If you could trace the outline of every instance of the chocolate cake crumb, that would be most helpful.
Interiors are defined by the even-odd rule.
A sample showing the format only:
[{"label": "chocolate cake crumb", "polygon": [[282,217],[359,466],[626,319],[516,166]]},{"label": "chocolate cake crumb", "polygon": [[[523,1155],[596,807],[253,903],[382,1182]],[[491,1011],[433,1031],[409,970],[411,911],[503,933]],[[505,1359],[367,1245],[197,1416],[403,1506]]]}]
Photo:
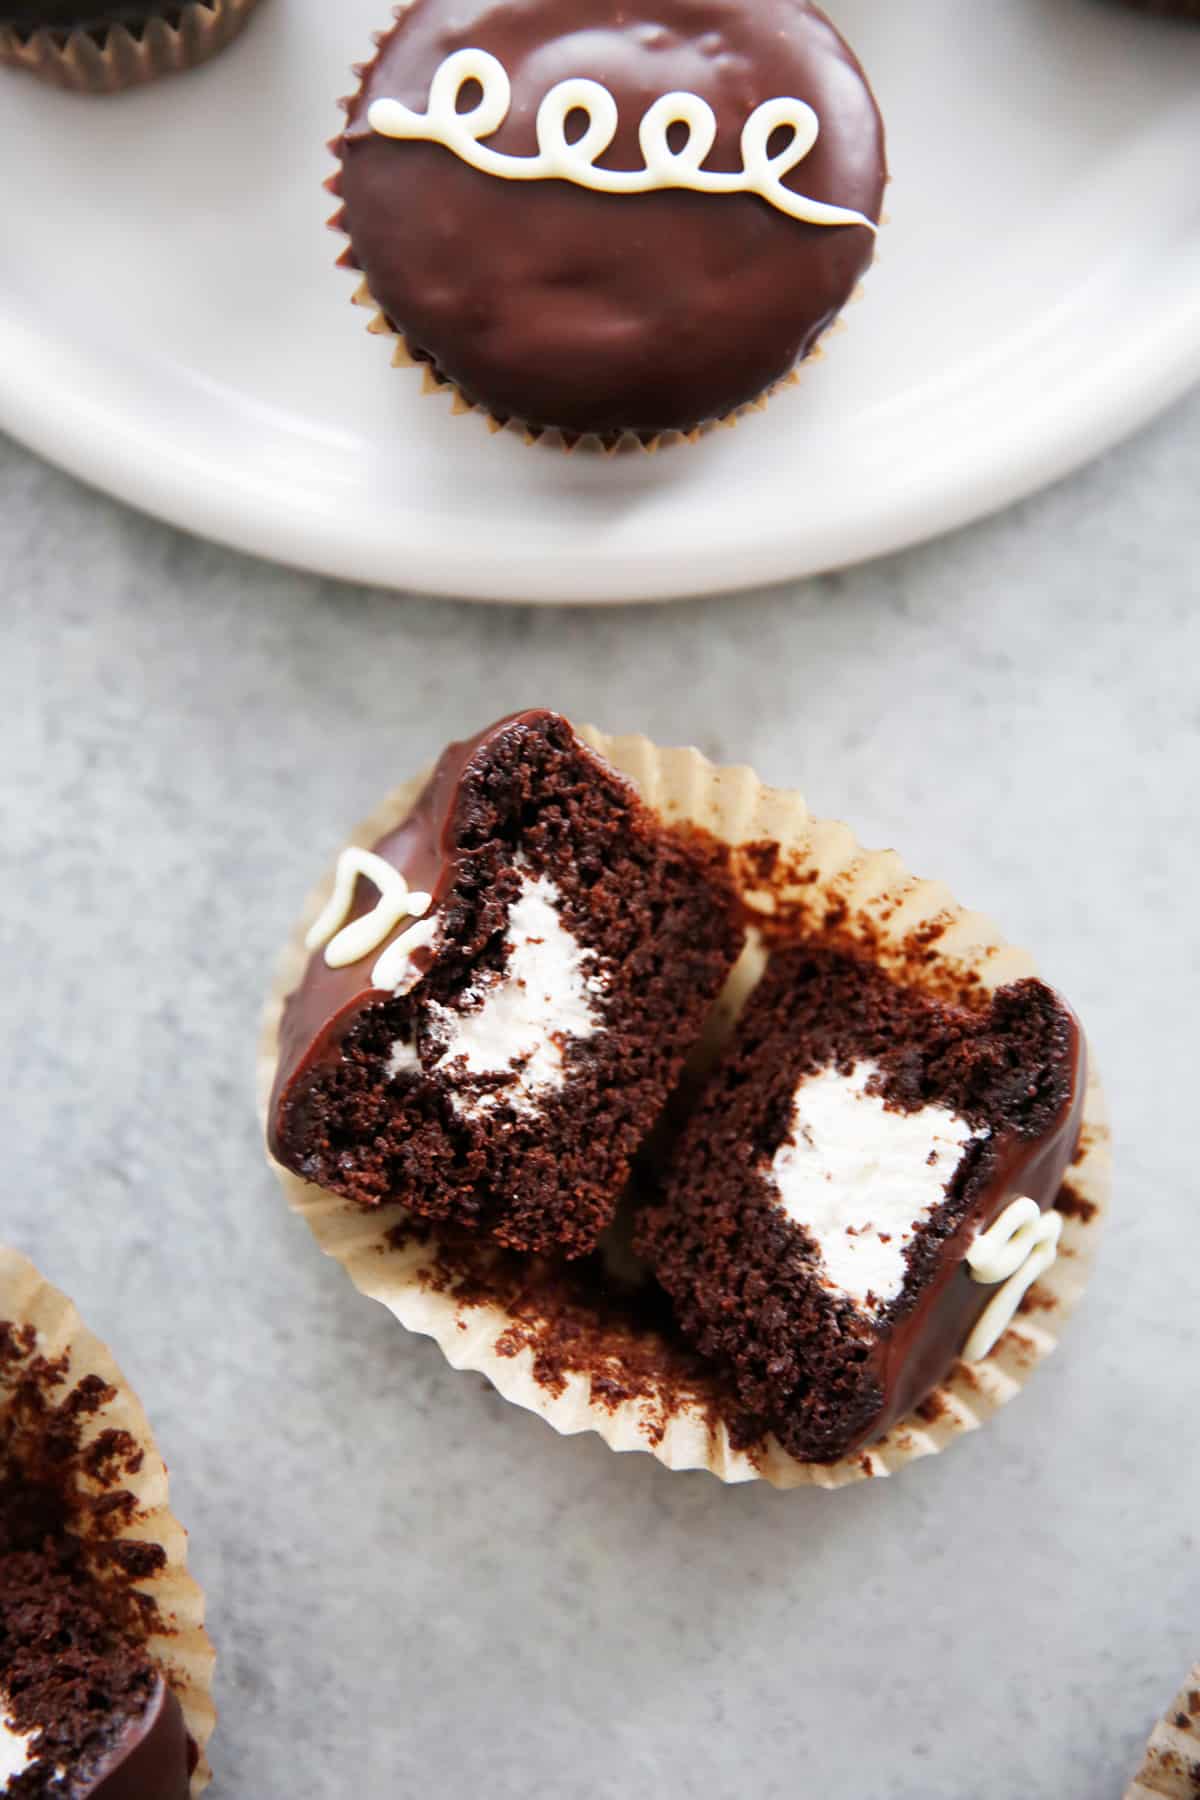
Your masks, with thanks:
[{"label": "chocolate cake crumb", "polygon": [[1056,1203],[1057,1210],[1066,1218],[1080,1221],[1084,1225],[1089,1224],[1094,1218],[1098,1210],[1096,1205],[1079,1194],[1076,1188],[1070,1182],[1063,1182]]},{"label": "chocolate cake crumb", "polygon": [[[642,1269],[627,1279],[615,1275],[603,1248],[575,1261],[512,1254],[471,1232],[444,1226],[434,1228],[415,1218],[394,1228],[389,1238],[396,1249],[417,1243],[430,1252],[421,1280],[432,1291],[448,1295],[465,1308],[493,1304],[509,1319],[493,1348],[506,1358],[530,1351],[534,1380],[550,1394],[561,1394],[570,1376],[584,1376],[594,1401],[610,1410],[632,1401],[639,1406],[649,1441],[659,1442],[671,1418],[686,1407],[708,1420],[710,1431],[742,1413],[727,1377],[707,1364],[679,1335],[667,1297]],[[762,1428],[747,1433],[747,1443],[762,1439]]]}]

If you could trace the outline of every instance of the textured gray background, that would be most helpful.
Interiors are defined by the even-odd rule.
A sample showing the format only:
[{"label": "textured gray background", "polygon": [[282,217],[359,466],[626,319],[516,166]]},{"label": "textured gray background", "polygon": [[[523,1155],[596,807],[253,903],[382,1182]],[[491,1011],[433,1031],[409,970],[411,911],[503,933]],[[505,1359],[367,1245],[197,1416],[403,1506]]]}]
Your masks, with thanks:
[{"label": "textured gray background", "polygon": [[[893,560],[798,587],[687,606],[593,612],[488,610],[352,590],[261,565],[137,517],[0,442],[0,534],[6,619],[2,665],[5,1236],[31,1254],[115,1347],[157,1426],[219,1649],[220,1730],[213,1747],[219,1800],[689,1796],[877,1800],[1090,1800],[1118,1794],[1148,1729],[1200,1648],[1197,1499],[1195,788],[1198,766],[1200,395],[1098,466],[1000,519]],[[748,761],[997,916],[1079,1006],[1107,1081],[1118,1134],[1117,1209],[1096,1280],[1059,1356],[988,1430],[897,1479],[832,1495],[724,1489],[584,1440],[560,1441],[359,1298],[283,1206],[260,1155],[250,1084],[257,1017],[273,959],[303,894],[350,824],[444,742],[518,704],[545,701],[602,724]]]}]

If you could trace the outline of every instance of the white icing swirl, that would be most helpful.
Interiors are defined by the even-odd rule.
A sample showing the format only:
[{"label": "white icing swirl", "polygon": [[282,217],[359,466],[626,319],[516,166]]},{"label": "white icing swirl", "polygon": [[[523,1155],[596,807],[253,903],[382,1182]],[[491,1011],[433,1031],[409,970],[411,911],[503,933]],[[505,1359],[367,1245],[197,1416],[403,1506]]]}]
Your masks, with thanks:
[{"label": "white icing swirl", "polygon": [[421,978],[423,972],[412,962],[412,952],[420,948],[431,948],[439,930],[439,921],[436,917],[422,919],[399,937],[385,950],[374,965],[371,981],[373,987],[390,991],[397,995],[408,993]]},{"label": "white icing swirl", "polygon": [[964,1361],[977,1363],[989,1354],[1012,1321],[1028,1289],[1055,1262],[1064,1219],[1057,1211],[1042,1212],[1034,1200],[1023,1196],[1010,1204],[987,1231],[980,1234],[967,1252],[966,1260],[972,1279],[984,1285],[1004,1283],[980,1315],[961,1353]]},{"label": "white icing swirl", "polygon": [[[329,968],[342,968],[360,960],[383,943],[404,918],[419,918],[431,906],[430,894],[410,890],[403,874],[378,854],[353,846],[343,851],[338,860],[333,893],[304,940],[309,951],[325,945],[324,959]],[[369,912],[347,924],[343,924],[350,909],[357,880],[361,875],[372,882],[379,891],[379,900]],[[388,985],[374,980],[372,985]]]},{"label": "white icing swirl", "polygon": [[[615,137],[619,114],[612,92],[596,81],[577,77],[557,83],[542,99],[536,116],[537,154],[523,157],[500,153],[479,141],[493,134],[509,115],[512,88],[504,64],[484,49],[464,48],[449,55],[433,75],[426,112],[420,114],[396,99],[378,98],[368,109],[368,124],[383,137],[439,143],[475,169],[509,180],[561,179],[602,193],[627,194],[674,188],[714,194],[752,193],[793,219],[822,226],[860,225],[877,231],[867,215],[797,194],[783,185],[785,177],[810,154],[821,128],[815,109],[797,98],[779,97],[763,102],[748,116],[741,134],[742,170],[725,172],[701,167],[716,141],[717,121],[711,106],[696,94],[676,91],[662,96],[647,109],[638,127],[643,169],[613,170],[595,166]],[[587,115],[587,128],[574,143],[566,139],[566,118],[579,110]],[[482,93],[475,106],[460,113],[457,103],[463,86],[476,81]],[[687,138],[677,151],[670,146],[667,132],[678,122],[687,126]],[[791,130],[790,140],[774,156],[768,153],[770,138],[782,128]]]}]

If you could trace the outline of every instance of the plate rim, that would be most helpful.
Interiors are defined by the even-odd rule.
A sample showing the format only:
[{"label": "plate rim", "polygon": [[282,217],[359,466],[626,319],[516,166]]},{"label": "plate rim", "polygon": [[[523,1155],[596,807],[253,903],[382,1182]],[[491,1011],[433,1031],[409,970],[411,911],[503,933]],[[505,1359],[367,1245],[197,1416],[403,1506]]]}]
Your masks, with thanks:
[{"label": "plate rim", "polygon": [[[702,522],[648,514],[631,533],[613,532],[613,510],[593,505],[585,517],[525,539],[484,505],[473,528],[446,530],[444,516],[410,504],[397,530],[397,509],[368,506],[361,484],[349,509],[323,502],[319,481],[288,482],[288,460],[216,454],[199,432],[174,432],[177,412],[123,399],[102,341],[74,340],[64,319],[39,305],[20,283],[0,293],[0,430],[91,487],[186,532],[284,567],[401,594],[481,602],[572,606],[696,599],[801,580],[901,551],[990,516],[1052,484],[1138,430],[1200,382],[1200,217],[1189,198],[1157,223],[1158,248],[1175,260],[1173,281],[1144,280],[1145,244],[1136,239],[1100,269],[1088,267],[1027,320],[1034,330],[947,360],[933,389],[904,397],[909,411],[884,431],[889,457],[855,493],[848,478],[827,485],[820,506],[763,504],[761,492],[739,501],[736,474],[726,483],[727,505],[707,508]],[[389,371],[382,347],[368,338],[346,286],[344,331],[361,333],[363,350],[377,356],[380,381],[410,382],[413,407],[448,406],[445,393],[422,399],[414,371]],[[506,433],[479,453],[545,458],[562,452],[523,446]],[[255,396],[230,382],[224,404],[239,438],[239,395],[253,419]],[[734,434],[719,433],[735,459],[741,435],[768,428],[752,413]],[[908,460],[894,452],[915,420],[921,456]],[[769,425],[804,398],[791,389],[772,402]],[[486,423],[478,413],[453,425],[487,440]],[[705,454],[683,443],[661,452],[672,460]],[[886,302],[871,280],[864,304],[873,311]],[[964,421],[962,432],[943,429],[950,413]],[[153,340],[133,352],[153,361]],[[496,542],[487,537],[492,517],[500,521]]]},{"label": "plate rim", "polygon": [[[81,481],[169,525],[290,569],[409,595],[501,604],[588,605],[695,599],[800,580],[894,553],[981,520],[1056,482],[1135,432],[1200,382],[1200,294],[1193,305],[1181,300],[1152,331],[1143,315],[1140,329],[1106,365],[1106,381],[1089,383],[1088,410],[1053,408],[1040,417],[1040,430],[997,437],[988,466],[970,460],[948,471],[945,465],[901,501],[894,496],[839,547],[811,540],[807,551],[786,528],[756,546],[752,568],[729,546],[706,553],[702,569],[685,574],[686,546],[635,555],[638,570],[598,563],[586,539],[577,550],[543,552],[519,570],[501,567],[465,546],[431,538],[406,545],[402,580],[384,564],[396,554],[364,539],[351,544],[326,515],[272,506],[254,491],[240,493],[210,478],[197,483],[195,468],[131,414],[115,422],[111,413],[78,390],[58,388],[54,408],[44,404],[57,353],[53,339],[17,329],[0,335],[0,426],[25,446]],[[485,430],[482,420],[470,418],[461,428]],[[667,454],[687,455],[686,444]]]}]

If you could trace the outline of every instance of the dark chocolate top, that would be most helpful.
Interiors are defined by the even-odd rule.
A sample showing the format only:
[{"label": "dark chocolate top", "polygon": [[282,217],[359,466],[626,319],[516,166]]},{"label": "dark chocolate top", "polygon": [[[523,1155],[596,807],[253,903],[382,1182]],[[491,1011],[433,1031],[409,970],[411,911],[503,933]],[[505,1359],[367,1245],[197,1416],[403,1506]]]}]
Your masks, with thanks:
[{"label": "dark chocolate top", "polygon": [[472,10],[453,0],[414,0],[385,39],[350,107],[339,175],[351,264],[362,268],[374,298],[414,351],[495,416],[575,434],[687,430],[728,414],[772,387],[809,351],[850,297],[873,256],[874,236],[866,226],[801,223],[756,194],[664,190],[632,194],[600,193],[562,179],[516,181],[477,170],[442,145],[381,137],[366,120],[370,103],[388,97],[424,113],[435,71],[454,50],[479,47],[500,59],[512,83],[512,108],[486,145],[509,156],[533,156],[537,107],[555,83],[574,77],[606,85],[620,110],[616,133],[598,168],[642,169],[641,117],[658,98],[680,89],[705,99],[717,117],[717,139],[703,166],[716,172],[742,169],[741,131],[756,105],[784,96],[813,106],[821,128],[815,146],[784,180],[792,191],[878,219],[886,180],[883,125],[859,62],[824,15],[802,0],[661,0],[632,13],[625,0],[517,0]]}]

